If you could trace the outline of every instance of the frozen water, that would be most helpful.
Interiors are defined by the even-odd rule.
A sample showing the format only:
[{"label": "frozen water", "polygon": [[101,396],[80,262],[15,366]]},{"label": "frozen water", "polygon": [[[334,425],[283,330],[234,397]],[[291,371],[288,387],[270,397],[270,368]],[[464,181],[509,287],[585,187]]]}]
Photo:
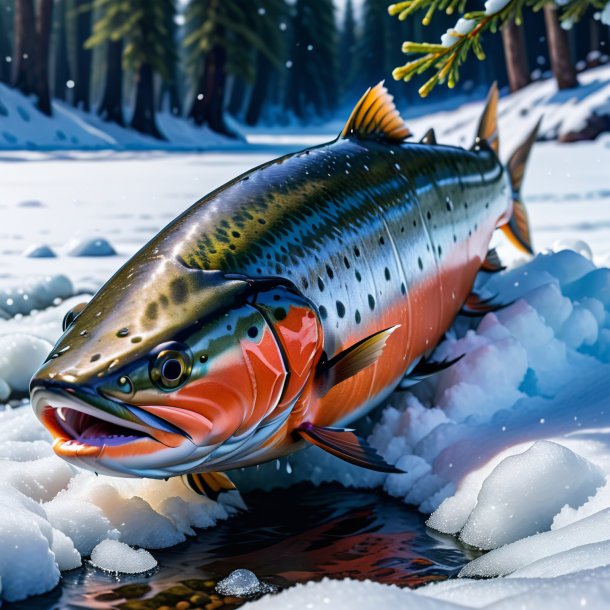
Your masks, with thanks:
[{"label": "frozen water", "polygon": [[114,540],[107,539],[102,541],[95,547],[91,553],[91,563],[95,566],[105,571],[118,573],[133,574],[147,572],[153,569],[157,566],[157,562],[151,554],[144,549],[134,549],[124,543]]},{"label": "frozen water", "polygon": [[267,584],[261,582],[252,571],[245,569],[238,569],[228,574],[230,575],[218,582],[216,589],[221,595],[239,597],[250,597],[259,594],[273,592],[275,588]]},{"label": "frozen water", "polygon": [[0,378],[13,389],[22,392],[28,391],[29,382],[33,374],[47,358],[52,346],[49,342],[32,335],[26,334],[13,333],[0,336]]},{"label": "frozen water", "polygon": [[87,257],[110,256],[115,256],[116,252],[107,239],[99,237],[97,238],[89,238],[75,241],[74,243],[68,245],[67,253],[71,256]]}]

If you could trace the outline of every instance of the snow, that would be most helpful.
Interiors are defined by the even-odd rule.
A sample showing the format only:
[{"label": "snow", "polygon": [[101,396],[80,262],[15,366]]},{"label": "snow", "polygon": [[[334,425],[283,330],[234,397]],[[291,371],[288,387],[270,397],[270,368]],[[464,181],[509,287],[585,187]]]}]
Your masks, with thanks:
[{"label": "snow", "polygon": [[102,541],[95,547],[91,553],[91,564],[105,571],[117,573],[134,574],[147,572],[153,569],[157,566],[157,562],[151,554],[144,549],[134,550],[127,544],[114,540],[107,539]]},{"label": "snow", "polygon": [[[431,527],[482,548],[499,547],[465,567],[462,578],[412,591],[370,583],[328,581],[302,586],[253,603],[265,609],[328,605],[355,608],[384,604],[391,608],[512,607],[568,607],[601,607],[609,592],[610,569],[605,564],[610,539],[610,457],[608,396],[610,392],[610,191],[607,174],[610,137],[602,136],[595,141],[566,146],[548,142],[535,145],[523,188],[538,256],[528,262],[499,236],[495,240],[508,271],[479,279],[478,290],[509,306],[480,320],[458,320],[435,355],[440,358],[465,355],[460,362],[433,379],[391,397],[388,405],[364,424],[372,444],[407,473],[387,476],[350,466],[315,448],[233,476],[240,489],[265,488],[307,480],[383,489],[429,515]],[[0,251],[0,402],[11,401],[0,414],[0,505],[0,549],[0,572],[3,599],[17,600],[53,588],[62,571],[80,566],[101,542],[153,549],[176,545],[199,528],[212,527],[242,505],[237,495],[218,504],[189,492],[180,482],[115,479],[77,470],[53,455],[48,436],[22,398],[29,378],[61,331],[61,322],[67,310],[84,301],[138,248],[191,202],[240,173],[279,154],[298,139],[310,145],[317,135],[287,134],[279,145],[264,149],[265,135],[259,132],[255,151],[200,155],[152,152],[4,152],[0,164],[11,170],[4,172]],[[602,107],[609,96],[610,68],[604,67],[581,74],[582,88],[558,95],[552,82],[541,82],[500,102],[500,136],[505,157],[543,111],[543,136],[557,135],[576,116]],[[460,111],[408,118],[409,127],[419,136],[433,124],[440,141],[470,145],[482,102],[466,104]],[[116,253],[109,256],[70,256],[74,239],[83,244],[107,240]],[[46,245],[57,256],[37,258],[23,254]],[[97,132],[85,132],[91,147],[106,146]],[[467,577],[509,575],[485,582]],[[331,139],[328,131],[316,141]]]},{"label": "snow", "polygon": [[68,244],[67,250],[67,254],[71,256],[89,257],[110,256],[115,256],[116,252],[107,239],[99,237],[95,238],[76,239],[73,243]]},{"label": "snow", "polygon": [[217,592],[224,596],[243,597],[249,597],[266,593],[274,592],[275,588],[270,585],[261,582],[254,573],[246,569],[237,569],[232,572],[225,578],[218,582],[216,588]]},{"label": "snow", "polygon": [[601,12],[600,17],[601,22],[606,25],[610,25],[610,2],[606,4]]}]

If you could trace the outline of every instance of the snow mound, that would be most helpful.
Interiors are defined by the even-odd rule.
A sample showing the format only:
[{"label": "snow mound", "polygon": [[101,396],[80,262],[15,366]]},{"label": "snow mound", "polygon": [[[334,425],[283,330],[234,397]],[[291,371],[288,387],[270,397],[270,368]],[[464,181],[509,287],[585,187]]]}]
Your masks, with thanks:
[{"label": "snow mound", "polygon": [[486,577],[510,574],[542,559],[586,545],[604,542],[610,540],[610,509],[606,509],[591,516],[559,529],[545,532],[531,536],[494,550],[472,561],[461,570],[460,576],[467,577]]},{"label": "snow mound", "polygon": [[68,246],[67,251],[68,255],[79,257],[90,257],[113,256],[117,254],[115,250],[105,238],[98,237],[96,238],[88,238],[77,240]]},{"label": "snow mound", "polygon": [[10,388],[22,392],[27,391],[31,377],[44,361],[51,350],[52,344],[45,340],[32,335],[15,333],[0,336],[0,377]]},{"label": "snow mound", "polygon": [[[547,441],[538,441],[529,449],[521,454],[505,458],[484,481],[478,495],[477,502],[460,534],[460,539],[466,544],[482,549],[492,549],[550,528],[554,518],[564,505],[580,507],[604,484],[604,476],[598,468],[569,450],[555,443]],[[429,527],[442,530],[442,505],[428,522]]]},{"label": "snow mound", "polygon": [[74,289],[71,281],[64,274],[33,279],[14,285],[6,285],[6,282],[0,283],[0,318],[9,318],[19,314],[24,315],[36,310],[41,310],[73,295]]},{"label": "snow mound", "polygon": [[53,258],[57,256],[51,247],[45,244],[33,244],[24,250],[23,255],[30,258]]},{"label": "snow mound", "polygon": [[246,569],[237,569],[229,574],[226,578],[218,582],[216,589],[221,595],[237,597],[249,597],[261,594],[274,592],[275,588],[259,580],[254,573]]},{"label": "snow mound", "polygon": [[91,563],[95,566],[105,571],[117,573],[134,574],[146,572],[153,569],[157,566],[157,562],[151,554],[144,549],[140,549],[136,550],[124,543],[107,539],[102,541],[95,547],[91,553]]}]

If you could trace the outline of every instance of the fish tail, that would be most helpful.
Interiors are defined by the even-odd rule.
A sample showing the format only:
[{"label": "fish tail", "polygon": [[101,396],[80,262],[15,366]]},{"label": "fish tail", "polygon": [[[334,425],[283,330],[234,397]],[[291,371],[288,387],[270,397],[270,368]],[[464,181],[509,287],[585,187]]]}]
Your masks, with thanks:
[{"label": "fish tail", "polygon": [[521,196],[521,190],[527,161],[533,145],[536,140],[541,121],[540,119],[524,141],[512,154],[507,164],[507,168],[512,188],[512,214],[507,223],[500,227],[510,241],[518,248],[524,252],[530,254],[534,254],[527,212]]}]

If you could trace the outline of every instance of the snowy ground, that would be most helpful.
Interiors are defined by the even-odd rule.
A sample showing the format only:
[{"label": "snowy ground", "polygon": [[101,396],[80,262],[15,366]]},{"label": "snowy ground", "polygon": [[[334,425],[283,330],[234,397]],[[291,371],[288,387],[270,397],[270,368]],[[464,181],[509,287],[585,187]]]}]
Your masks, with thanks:
[{"label": "snowy ground", "polygon": [[[438,351],[441,356],[467,355],[455,366],[433,381],[392,397],[372,431],[371,442],[409,473],[386,477],[352,468],[314,449],[286,461],[237,475],[241,487],[284,485],[300,480],[338,480],[349,485],[379,485],[430,515],[430,526],[476,547],[493,550],[464,567],[463,578],[410,592],[380,585],[330,582],[299,587],[254,603],[254,608],[298,608],[330,602],[340,609],[387,605],[392,608],[519,607],[603,607],[607,603],[610,554],[610,299],[610,248],[610,137],[572,146],[543,143],[535,147],[523,193],[531,216],[536,249],[561,251],[543,254],[526,264],[503,242],[499,250],[514,267],[481,287],[511,306],[471,325],[459,321]],[[154,560],[105,539],[153,549],[175,544],[196,527],[208,527],[233,512],[237,497],[222,505],[195,497],[177,482],[123,481],[79,472],[52,455],[47,434],[20,400],[30,375],[59,333],[64,312],[98,286],[132,253],[191,202],[223,182],[284,150],[277,147],[263,151],[200,155],[171,153],[63,153],[5,152],[0,159],[3,176],[0,209],[0,401],[12,391],[12,407],[0,415],[0,544],[0,574],[4,599],[16,599],[53,588],[61,570],[76,566],[97,547],[93,561],[100,566],[148,570]],[[433,124],[441,141],[469,141],[480,109],[471,105],[458,114],[415,118],[409,123],[417,135]],[[503,154],[536,116],[507,110],[500,121]],[[74,256],[84,244],[95,249],[105,237],[118,254],[104,257]],[[58,256],[43,258],[23,255],[44,244]],[[467,577],[509,575],[488,582]],[[587,248],[574,240],[586,240],[594,255],[590,261]],[[561,249],[568,243],[586,256]]]}]

